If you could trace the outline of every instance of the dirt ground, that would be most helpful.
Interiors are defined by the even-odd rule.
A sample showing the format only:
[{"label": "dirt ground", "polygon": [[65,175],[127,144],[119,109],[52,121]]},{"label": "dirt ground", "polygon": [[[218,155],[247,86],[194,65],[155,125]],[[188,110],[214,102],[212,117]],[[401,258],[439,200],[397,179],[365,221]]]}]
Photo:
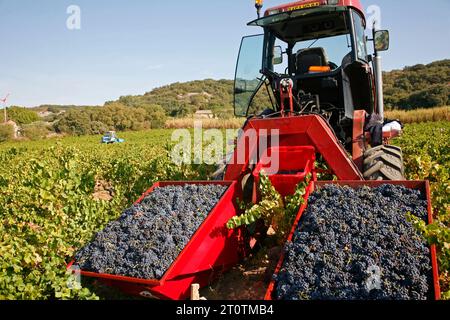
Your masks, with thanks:
[{"label": "dirt ground", "polygon": [[277,246],[270,249],[262,248],[256,253],[252,254],[240,264],[222,276],[215,282],[209,286],[200,290],[200,296],[209,300],[263,300],[269,285],[271,281],[282,251],[281,247]]}]

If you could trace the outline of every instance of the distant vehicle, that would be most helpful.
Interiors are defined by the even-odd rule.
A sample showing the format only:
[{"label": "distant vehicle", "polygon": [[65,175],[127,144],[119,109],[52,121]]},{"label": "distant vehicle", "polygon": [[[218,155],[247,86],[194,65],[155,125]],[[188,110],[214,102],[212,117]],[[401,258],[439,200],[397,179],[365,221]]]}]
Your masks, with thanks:
[{"label": "distant vehicle", "polygon": [[123,143],[126,141],[123,139],[118,138],[115,131],[108,131],[102,138],[102,143],[105,144]]}]

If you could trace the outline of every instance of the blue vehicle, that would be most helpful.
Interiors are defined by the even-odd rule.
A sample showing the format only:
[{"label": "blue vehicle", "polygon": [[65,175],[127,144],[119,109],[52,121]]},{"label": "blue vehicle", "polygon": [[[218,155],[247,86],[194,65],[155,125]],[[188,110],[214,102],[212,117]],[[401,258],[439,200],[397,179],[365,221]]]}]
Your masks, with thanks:
[{"label": "blue vehicle", "polygon": [[123,139],[118,138],[115,131],[108,131],[102,138],[102,143],[105,144],[123,143],[126,141]]}]

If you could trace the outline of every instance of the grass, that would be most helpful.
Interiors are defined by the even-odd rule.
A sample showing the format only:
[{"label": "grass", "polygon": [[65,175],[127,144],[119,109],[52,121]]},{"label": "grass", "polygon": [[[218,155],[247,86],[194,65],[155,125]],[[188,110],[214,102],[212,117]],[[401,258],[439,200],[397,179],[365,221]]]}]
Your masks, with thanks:
[{"label": "grass", "polygon": [[203,129],[240,129],[243,125],[246,119],[241,118],[219,119],[205,119],[183,118],[178,119],[171,119],[166,122],[166,129],[177,129],[194,128],[195,122],[201,122]]},{"label": "grass", "polygon": [[163,146],[170,141],[173,130],[163,129],[156,129],[152,130],[133,132],[119,132],[118,137],[125,139],[125,144],[105,145],[101,145],[100,143],[102,136],[98,135],[82,136],[78,137],[74,136],[58,137],[44,139],[39,141],[23,140],[11,141],[3,143],[0,143],[0,151],[7,150],[13,147],[17,149],[31,150],[42,149],[58,145],[60,144],[66,147],[75,147],[83,149],[99,148],[99,150],[106,149],[115,149],[120,150],[125,149],[124,146],[139,146],[144,144],[149,147]]},{"label": "grass", "polygon": [[417,123],[431,122],[444,121],[450,121],[450,109],[449,105],[444,107],[435,108],[427,109],[420,109],[408,111],[399,110],[387,111],[385,116],[389,119],[397,119],[406,124]]},{"label": "grass", "polygon": [[[398,120],[405,124],[445,121],[450,121],[450,106],[446,106],[444,107],[425,109],[420,109],[408,111],[397,110],[386,111],[386,118]],[[218,119],[205,119],[183,118],[178,119],[171,119],[166,122],[166,129],[178,129],[193,128],[196,121],[201,122],[204,129],[240,129],[246,120],[242,118]]]}]

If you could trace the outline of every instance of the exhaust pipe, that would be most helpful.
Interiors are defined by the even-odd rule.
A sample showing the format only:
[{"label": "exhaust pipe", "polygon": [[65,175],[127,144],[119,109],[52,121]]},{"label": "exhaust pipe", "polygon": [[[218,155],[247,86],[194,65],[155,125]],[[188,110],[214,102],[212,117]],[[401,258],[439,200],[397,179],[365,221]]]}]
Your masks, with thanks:
[{"label": "exhaust pipe", "polygon": [[378,52],[376,51],[375,50],[374,62],[374,66],[376,74],[377,99],[377,103],[378,109],[377,107],[377,112],[383,122],[384,120],[384,96],[383,87],[382,66],[382,59]]}]

